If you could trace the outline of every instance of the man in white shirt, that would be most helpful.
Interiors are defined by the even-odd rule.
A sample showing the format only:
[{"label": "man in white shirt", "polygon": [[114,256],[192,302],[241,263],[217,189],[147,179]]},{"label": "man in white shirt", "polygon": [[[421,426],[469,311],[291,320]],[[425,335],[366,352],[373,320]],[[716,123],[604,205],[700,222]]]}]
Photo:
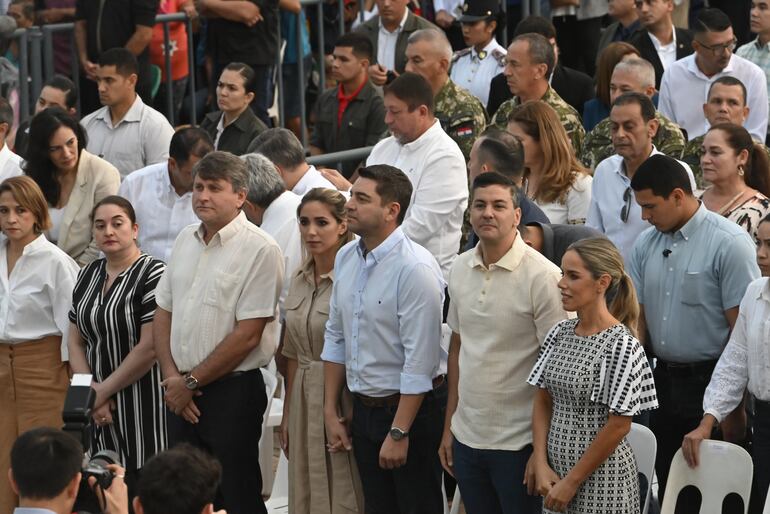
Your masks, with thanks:
[{"label": "man in white shirt", "polygon": [[13,125],[14,115],[12,107],[4,97],[0,97],[0,182],[8,178],[22,174],[21,165],[21,157],[11,151],[5,141]]},{"label": "man in white shirt", "polygon": [[[287,190],[278,170],[268,158],[261,154],[247,154],[240,157],[245,162],[249,176],[249,185],[246,200],[243,206],[243,211],[249,220],[275,239],[282,251],[285,271],[283,285],[279,301],[279,307],[282,320],[284,317],[284,302],[295,271],[301,265],[303,258],[303,248],[299,230],[297,210],[301,201],[301,197]],[[273,346],[263,344],[258,347],[259,352],[269,358],[273,356],[278,346],[281,331],[276,329]]]},{"label": "man in white shirt", "polygon": [[269,363],[260,354],[258,347],[263,343],[272,344],[270,327],[275,317],[284,274],[283,256],[276,242],[262,230],[249,222],[241,209],[248,193],[248,176],[245,163],[233,154],[215,151],[203,158],[194,169],[193,208],[202,223],[185,228],[175,242],[170,261],[155,290],[157,306],[153,329],[156,354],[164,379],[165,399],[168,409],[168,437],[170,446],[183,442],[206,449],[221,462],[223,473],[216,509],[224,508],[231,514],[267,514],[259,492],[262,488],[258,444],[267,399],[260,367]]},{"label": "man in white shirt", "polygon": [[283,128],[272,128],[263,132],[250,143],[247,153],[258,153],[264,155],[275,165],[284,181],[287,189],[300,197],[312,189],[318,187],[337,189],[334,185],[321,175],[320,171],[305,161],[305,150],[297,137],[290,130]]},{"label": "man in white shirt", "polygon": [[433,115],[433,94],[430,86],[424,78],[414,73],[404,73],[385,88],[384,100],[386,111],[385,121],[392,135],[376,144],[367,160],[367,166],[378,164],[388,164],[400,169],[408,176],[413,186],[411,201],[402,227],[408,237],[431,252],[438,262],[445,277],[459,249],[463,216],[468,200],[468,190],[465,160],[457,144],[442,130],[439,122]]},{"label": "man in white shirt", "polygon": [[160,113],[144,103],[135,90],[138,75],[138,66],[136,58],[132,53],[124,48],[113,48],[102,53],[99,58],[99,66],[96,72],[99,95],[103,107],[85,117],[81,122],[88,134],[88,151],[103,158],[118,168],[123,178],[134,171],[149,165],[167,160],[170,141],[174,131],[165,117]]},{"label": "man in white shirt", "polygon": [[135,209],[138,224],[140,228],[137,243],[143,251],[165,262],[169,261],[175,240],[184,227],[199,221],[192,208],[192,168],[206,155],[214,150],[211,139],[207,132],[199,128],[188,127],[178,130],[171,139],[168,161],[150,165],[127,176],[121,184],[118,194],[129,200]]},{"label": "man in white shirt", "polygon": [[462,498],[468,514],[539,513],[542,505],[539,497],[529,495],[523,483],[527,463],[532,452],[531,415],[535,390],[526,385],[526,377],[537,359],[541,343],[550,329],[558,322],[567,318],[557,286],[561,276],[559,268],[524,242],[517,230],[521,215],[517,200],[517,188],[511,180],[495,172],[480,174],[473,182],[470,219],[480,243],[472,250],[464,253],[455,260],[449,278],[450,307],[447,322],[452,330],[447,376],[449,387],[445,423],[439,455],[446,470],[455,476],[462,491]]},{"label": "man in white shirt", "polygon": [[693,46],[695,53],[676,62],[665,71],[661,84],[658,108],[661,113],[682,127],[692,139],[705,133],[709,126],[703,115],[702,106],[707,100],[709,87],[713,81],[722,76],[729,75],[739,79],[747,88],[747,101],[750,111],[745,127],[754,138],[764,142],[766,136],[768,117],[768,94],[765,74],[757,65],[732,53],[736,46],[736,41],[730,20],[723,12],[717,9],[703,9],[698,14],[694,29]]},{"label": "man in white shirt", "polygon": [[[635,201],[630,182],[639,166],[649,157],[660,153],[653,144],[653,138],[658,129],[658,122],[654,105],[648,96],[635,92],[628,92],[618,97],[613,104],[610,114],[612,139],[615,154],[599,163],[595,171],[592,186],[592,197],[586,224],[604,233],[616,246],[626,262],[630,257],[634,243],[641,232],[650,227],[649,223],[642,219],[641,209]],[[691,179],[693,190],[695,190],[695,181],[689,166],[680,162],[687,172]]]},{"label": "man in white shirt", "polygon": [[405,71],[406,61],[405,52],[408,38],[414,31],[425,28],[438,28],[432,23],[413,13],[408,8],[409,0],[375,0],[378,10],[378,14],[360,26],[357,30],[365,35],[373,45],[375,59],[370,66],[369,71],[370,79],[374,85],[382,86]]}]

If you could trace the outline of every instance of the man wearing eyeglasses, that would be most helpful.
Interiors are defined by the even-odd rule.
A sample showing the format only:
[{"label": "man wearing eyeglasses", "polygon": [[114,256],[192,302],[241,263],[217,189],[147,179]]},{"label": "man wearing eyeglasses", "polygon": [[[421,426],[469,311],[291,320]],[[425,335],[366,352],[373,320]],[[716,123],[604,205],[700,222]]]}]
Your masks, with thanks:
[{"label": "man wearing eyeglasses", "polygon": [[[627,263],[637,237],[651,225],[641,217],[641,209],[634,199],[631,181],[636,171],[650,156],[661,154],[652,143],[659,126],[654,105],[648,96],[635,92],[627,92],[615,99],[610,114],[612,144],[616,153],[599,163],[595,171],[592,186],[592,196],[586,225],[600,231],[608,237],[619,250]],[[689,167],[685,163],[681,163],[689,175],[693,189],[695,189],[695,180]]]},{"label": "man wearing eyeglasses", "polygon": [[750,21],[751,31],[757,35],[756,39],[740,47],[736,50],[736,54],[758,65],[764,72],[766,77],[767,85],[770,89],[770,0],[751,0]]},{"label": "man wearing eyeglasses", "polygon": [[719,9],[702,9],[692,27],[694,34],[693,46],[695,53],[672,64],[665,72],[662,80],[658,107],[661,113],[680,125],[692,139],[705,133],[710,125],[703,115],[702,104],[706,102],[709,88],[712,82],[722,76],[728,75],[737,78],[747,87],[747,103],[750,109],[749,115],[744,126],[756,140],[764,140],[766,136],[768,113],[768,97],[766,77],[762,69],[755,64],[733,53],[736,43],[730,19]]}]

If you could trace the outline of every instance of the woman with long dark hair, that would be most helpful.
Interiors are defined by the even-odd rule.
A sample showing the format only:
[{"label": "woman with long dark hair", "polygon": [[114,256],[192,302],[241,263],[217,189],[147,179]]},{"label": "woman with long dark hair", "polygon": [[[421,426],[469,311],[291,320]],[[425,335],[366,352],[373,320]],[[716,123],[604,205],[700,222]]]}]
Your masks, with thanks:
[{"label": "woman with long dark hair", "polygon": [[38,113],[30,123],[27,159],[23,167],[26,174],[35,180],[47,201],[52,224],[47,233],[48,239],[56,244],[82,266],[94,260],[99,254],[92,240],[90,214],[94,205],[107,196],[117,193],[120,183],[120,174],[113,165],[85,150],[87,142],[86,132],[73,116],[59,108],[51,108]]}]

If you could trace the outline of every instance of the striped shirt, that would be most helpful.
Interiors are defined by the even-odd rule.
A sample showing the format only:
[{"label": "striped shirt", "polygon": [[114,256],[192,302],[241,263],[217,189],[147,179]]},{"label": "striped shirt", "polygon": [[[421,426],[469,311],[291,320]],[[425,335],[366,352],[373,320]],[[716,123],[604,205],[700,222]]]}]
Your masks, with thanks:
[{"label": "striped shirt", "polygon": [[[106,259],[97,259],[81,270],[73,294],[73,304],[69,315],[70,321],[76,325],[84,342],[87,361],[95,380],[101,383],[116,370],[139,342],[142,326],[153,321],[156,306],[154,289],[165,269],[165,263],[143,253],[131,266],[116,277],[110,289],[104,292],[106,273]],[[91,452],[107,449],[119,452],[127,470],[141,469],[145,461],[166,447],[166,415],[160,383],[162,378],[156,364],[147,374],[115,395],[116,410],[113,414],[114,423],[94,430],[91,442]],[[120,441],[121,437],[125,440],[125,448]]]}]

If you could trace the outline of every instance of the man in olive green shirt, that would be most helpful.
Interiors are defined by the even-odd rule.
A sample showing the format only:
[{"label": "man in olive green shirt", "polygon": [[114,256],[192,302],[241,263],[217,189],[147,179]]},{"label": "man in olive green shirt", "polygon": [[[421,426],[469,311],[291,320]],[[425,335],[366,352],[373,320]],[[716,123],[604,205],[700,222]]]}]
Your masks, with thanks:
[{"label": "man in olive green shirt", "polygon": [[539,100],[545,102],[555,110],[567,132],[577,156],[581,155],[585,131],[578,112],[558,95],[548,83],[555,65],[555,52],[549,41],[542,34],[528,33],[516,36],[508,49],[504,73],[510,90],[515,96],[501,105],[493,117],[493,123],[502,130],[506,130],[509,115],[515,107],[527,101]]},{"label": "man in olive green shirt", "polygon": [[[375,145],[386,132],[387,128],[384,121],[385,114],[383,100],[369,80],[368,68],[372,59],[373,50],[371,42],[362,34],[353,32],[341,36],[336,42],[333,54],[332,74],[338,82],[338,87],[327,90],[318,99],[315,112],[316,119],[310,142],[310,153],[316,155]],[[343,163],[341,171],[346,178],[350,178],[360,162],[348,161]]]},{"label": "man in olive green shirt", "polygon": [[449,69],[453,53],[449,42],[443,32],[436,29],[421,29],[410,35],[406,50],[407,63],[406,70],[420,75],[428,81],[434,94],[434,115],[439,121],[443,130],[459,145],[467,164],[473,143],[485,128],[487,123],[486,112],[479,99],[466,90],[456,85],[449,77]]}]

